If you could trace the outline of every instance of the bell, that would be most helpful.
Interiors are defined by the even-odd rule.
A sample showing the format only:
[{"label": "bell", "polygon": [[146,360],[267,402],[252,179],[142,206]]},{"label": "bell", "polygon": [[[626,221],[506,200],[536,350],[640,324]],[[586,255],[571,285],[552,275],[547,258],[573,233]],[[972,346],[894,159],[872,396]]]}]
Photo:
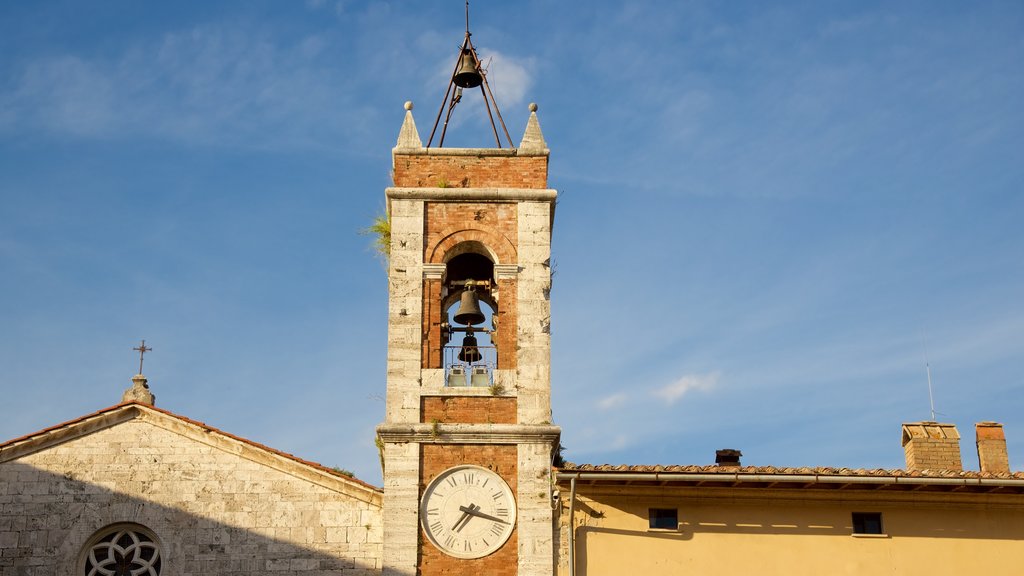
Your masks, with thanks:
[{"label": "bell", "polygon": [[474,88],[480,86],[483,81],[482,75],[477,68],[474,58],[469,48],[462,50],[458,67],[453,77],[453,81],[456,86],[463,88]]},{"label": "bell", "polygon": [[460,306],[453,318],[456,323],[467,325],[481,324],[485,321],[485,316],[481,311],[476,293],[471,289],[467,289],[462,292]]},{"label": "bell", "polygon": [[468,333],[463,342],[458,358],[461,361],[471,364],[480,360],[482,357],[477,346],[477,339],[472,333]]}]

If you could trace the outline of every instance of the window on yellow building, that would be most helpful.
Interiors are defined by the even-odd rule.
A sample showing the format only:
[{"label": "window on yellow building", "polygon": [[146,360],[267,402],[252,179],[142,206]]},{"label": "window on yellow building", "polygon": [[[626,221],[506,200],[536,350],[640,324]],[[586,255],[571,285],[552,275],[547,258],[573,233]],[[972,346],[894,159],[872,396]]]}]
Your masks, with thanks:
[{"label": "window on yellow building", "polygon": [[883,534],[881,513],[875,512],[852,512],[853,534]]},{"label": "window on yellow building", "polygon": [[649,529],[667,529],[676,530],[678,527],[678,513],[677,509],[649,508]]}]

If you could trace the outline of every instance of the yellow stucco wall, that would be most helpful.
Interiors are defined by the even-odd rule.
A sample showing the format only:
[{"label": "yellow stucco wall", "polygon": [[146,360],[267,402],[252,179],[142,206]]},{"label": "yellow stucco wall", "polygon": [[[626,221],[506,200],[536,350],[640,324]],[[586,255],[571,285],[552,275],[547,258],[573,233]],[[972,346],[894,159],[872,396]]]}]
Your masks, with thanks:
[{"label": "yellow stucco wall", "polygon": [[[1024,574],[1024,497],[920,492],[887,494],[876,491],[863,493],[830,490],[780,491],[717,488],[630,492],[627,488],[578,494],[575,517],[576,576],[592,576],[637,574],[742,574],[808,576],[859,574],[921,575]],[[881,512],[885,536],[852,536],[851,512]],[[661,531],[648,529],[648,508],[678,508],[680,526],[677,531]],[[568,576],[568,501],[563,506],[559,575]]]}]

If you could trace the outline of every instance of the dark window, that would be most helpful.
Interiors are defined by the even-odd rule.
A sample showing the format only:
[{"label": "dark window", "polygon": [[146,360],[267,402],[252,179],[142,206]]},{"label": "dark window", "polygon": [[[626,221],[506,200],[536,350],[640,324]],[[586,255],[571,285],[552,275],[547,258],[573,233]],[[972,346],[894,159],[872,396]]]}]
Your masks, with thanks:
[{"label": "dark window", "polygon": [[852,513],[853,531],[854,534],[883,534],[881,513],[871,512],[873,513],[857,512]]},{"label": "dark window", "polygon": [[670,529],[674,530],[678,528],[678,514],[677,509],[663,509],[651,508],[649,511],[649,527],[652,529]]}]

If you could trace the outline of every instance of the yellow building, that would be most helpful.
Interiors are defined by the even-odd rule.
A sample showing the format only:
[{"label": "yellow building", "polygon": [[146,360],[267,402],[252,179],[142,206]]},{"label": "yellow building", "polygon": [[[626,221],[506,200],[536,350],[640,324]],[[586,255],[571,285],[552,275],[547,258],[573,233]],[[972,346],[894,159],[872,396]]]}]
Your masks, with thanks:
[{"label": "yellow building", "polygon": [[994,423],[977,424],[980,471],[961,471],[959,435],[953,425],[926,422],[902,425],[907,470],[757,467],[740,465],[738,450],[719,451],[719,464],[708,466],[614,466],[568,465],[556,473],[562,497],[559,572],[562,576],[591,576],[629,574],[756,574],[765,575],[880,574],[1016,574],[1024,571],[1024,473],[1010,473],[1002,427]]}]

